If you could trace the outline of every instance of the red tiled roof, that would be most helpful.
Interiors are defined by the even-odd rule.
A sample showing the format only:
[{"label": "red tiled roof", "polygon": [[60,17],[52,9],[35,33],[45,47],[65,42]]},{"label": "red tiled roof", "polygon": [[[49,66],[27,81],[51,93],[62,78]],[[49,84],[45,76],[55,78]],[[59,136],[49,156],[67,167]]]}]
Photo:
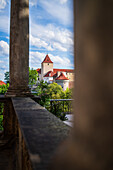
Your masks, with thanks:
[{"label": "red tiled roof", "polygon": [[[73,73],[75,71],[72,69],[53,69],[53,73],[52,71],[46,72],[48,73],[43,77],[50,77],[57,76],[57,72],[66,72]],[[37,71],[40,75],[41,73],[41,69],[39,68],[38,67]],[[49,76],[50,72],[51,72],[51,76]]]},{"label": "red tiled roof", "polygon": [[44,77],[53,77],[53,73],[52,75],[53,72],[52,71],[48,71],[45,75]]},{"label": "red tiled roof", "polygon": [[40,75],[41,73],[41,69],[39,68],[38,67],[37,71]]},{"label": "red tiled roof", "polygon": [[0,85],[6,85],[6,83],[4,83],[4,82],[0,80]]},{"label": "red tiled roof", "polygon": [[60,76],[55,79],[56,80],[70,80],[66,77],[65,76],[62,72],[60,75]]},{"label": "red tiled roof", "polygon": [[52,77],[57,76],[57,73],[55,73],[51,71],[50,71],[46,73],[44,77]]},{"label": "red tiled roof", "polygon": [[55,73],[60,72],[66,72],[73,73],[75,71],[72,69],[53,69],[54,74]]},{"label": "red tiled roof", "polygon": [[49,57],[48,55],[48,53],[42,63],[53,63]]}]

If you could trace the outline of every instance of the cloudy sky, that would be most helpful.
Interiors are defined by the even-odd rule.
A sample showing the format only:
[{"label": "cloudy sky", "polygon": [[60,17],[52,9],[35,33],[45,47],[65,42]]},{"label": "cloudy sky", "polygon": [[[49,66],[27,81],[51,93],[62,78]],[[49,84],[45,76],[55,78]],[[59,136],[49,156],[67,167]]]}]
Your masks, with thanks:
[{"label": "cloudy sky", "polygon": [[[30,59],[29,63],[31,68],[40,68],[40,64],[44,58],[47,53],[48,53],[51,59],[54,63],[54,68],[73,68],[73,14],[73,7],[72,0],[30,0],[30,52],[29,50]],[[10,0],[0,0],[0,80],[4,80],[4,73],[9,70],[9,41],[10,19]]]}]

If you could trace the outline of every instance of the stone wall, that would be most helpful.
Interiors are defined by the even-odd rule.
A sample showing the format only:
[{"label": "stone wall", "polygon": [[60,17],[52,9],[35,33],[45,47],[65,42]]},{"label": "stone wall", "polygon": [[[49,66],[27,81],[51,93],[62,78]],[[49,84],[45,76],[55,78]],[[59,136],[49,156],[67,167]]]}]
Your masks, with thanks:
[{"label": "stone wall", "polygon": [[74,73],[67,73],[66,77],[68,77],[69,81],[73,81],[74,83]]}]

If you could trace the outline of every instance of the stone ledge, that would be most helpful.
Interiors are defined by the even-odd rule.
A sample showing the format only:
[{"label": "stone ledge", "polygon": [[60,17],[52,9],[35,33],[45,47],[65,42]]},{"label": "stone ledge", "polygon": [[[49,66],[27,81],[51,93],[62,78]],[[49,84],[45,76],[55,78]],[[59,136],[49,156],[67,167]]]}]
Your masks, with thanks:
[{"label": "stone ledge", "polygon": [[12,98],[12,101],[13,105],[17,118],[20,129],[21,132],[28,152],[33,169],[34,170],[41,169],[46,170],[57,149],[61,142],[62,142],[66,139],[69,134],[70,130],[71,130],[69,126],[65,125],[62,121],[42,107],[30,98]]},{"label": "stone ledge", "polygon": [[4,103],[10,100],[10,97],[5,97],[5,95],[0,94],[0,102],[2,103],[3,102]]}]

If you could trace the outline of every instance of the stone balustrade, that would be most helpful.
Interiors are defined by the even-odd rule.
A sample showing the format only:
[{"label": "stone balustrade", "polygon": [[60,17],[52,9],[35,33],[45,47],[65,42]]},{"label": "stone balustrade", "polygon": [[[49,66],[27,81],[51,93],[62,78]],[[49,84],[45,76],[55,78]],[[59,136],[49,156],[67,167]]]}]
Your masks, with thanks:
[{"label": "stone balustrade", "polygon": [[11,135],[16,139],[15,142],[14,160],[14,165],[16,170],[31,170],[44,169],[42,170],[48,169],[48,168],[52,162],[53,157],[54,157],[58,147],[67,137],[68,136],[71,129],[66,125],[59,119],[49,112],[43,107],[38,104],[33,100],[30,98],[23,98],[19,97],[13,98],[3,98],[3,96],[1,101],[5,102],[4,117],[4,136]]}]

